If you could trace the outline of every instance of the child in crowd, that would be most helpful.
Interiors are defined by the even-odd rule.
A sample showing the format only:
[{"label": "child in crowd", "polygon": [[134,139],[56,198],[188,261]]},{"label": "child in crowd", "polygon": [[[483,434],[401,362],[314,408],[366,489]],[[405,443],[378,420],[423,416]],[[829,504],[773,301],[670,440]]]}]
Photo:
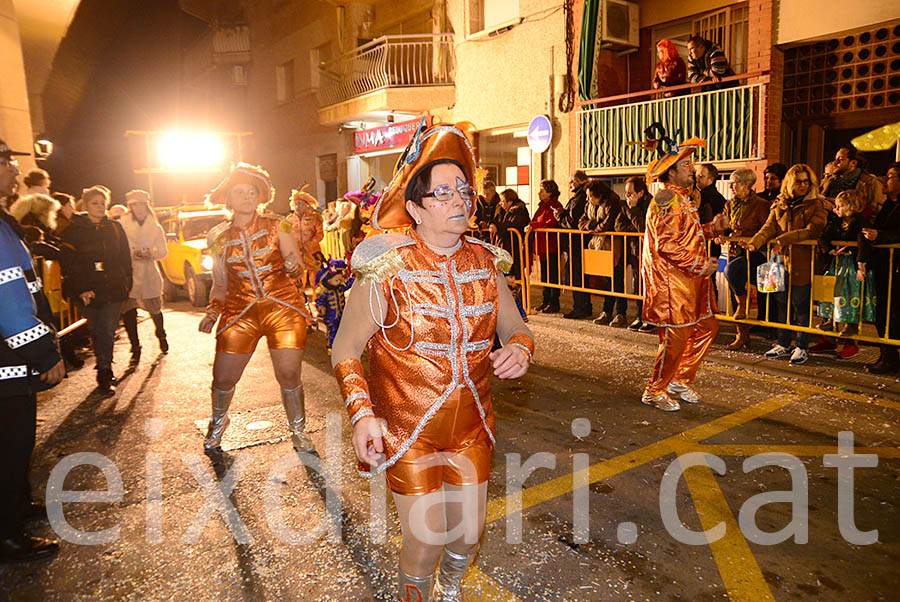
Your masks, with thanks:
[{"label": "child in crowd", "polygon": [[333,342],[341,321],[344,308],[346,303],[345,294],[352,286],[353,278],[347,279],[347,261],[331,259],[317,274],[315,281],[317,286],[316,295],[316,305],[318,312],[318,317],[322,319],[328,330],[328,339],[327,348],[330,355]]},{"label": "child in crowd", "polygon": [[[843,337],[858,334],[861,308],[863,320],[874,320],[874,283],[871,276],[867,277],[866,266],[871,249],[869,244],[860,245],[857,249],[839,243],[859,240],[861,229],[869,227],[869,220],[861,213],[862,205],[861,199],[856,189],[840,192],[835,200],[834,207],[819,241],[820,249],[834,257],[833,271],[836,277],[833,304],[820,304],[820,315],[831,319],[820,327],[824,330],[836,330]],[[842,348],[837,354],[843,358],[850,358],[858,352],[858,347],[851,339],[844,339]],[[837,346],[833,340],[824,339],[810,349],[814,351],[834,351]]]}]

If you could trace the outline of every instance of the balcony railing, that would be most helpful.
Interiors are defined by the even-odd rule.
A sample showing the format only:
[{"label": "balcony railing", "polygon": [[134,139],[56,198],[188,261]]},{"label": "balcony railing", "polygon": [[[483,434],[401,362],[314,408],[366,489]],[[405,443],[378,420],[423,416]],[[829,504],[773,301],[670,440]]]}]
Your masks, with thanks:
[{"label": "balcony railing", "polygon": [[380,37],[319,67],[321,85],[316,95],[320,106],[328,106],[381,89],[393,87],[411,87],[453,85],[454,56],[453,51],[453,34],[417,34],[413,35],[393,35]]},{"label": "balcony railing", "polygon": [[[654,100],[641,100],[647,97],[660,96],[665,92],[656,90],[605,98],[582,104],[578,111],[578,168],[597,172],[636,171],[646,166],[655,156],[638,145],[626,145],[630,141],[641,141],[645,139],[644,129],[654,122],[662,123],[670,137],[680,129],[684,138],[695,136],[706,139],[706,147],[697,154],[697,161],[722,163],[747,161],[761,158],[767,85],[765,81],[730,88]],[[664,89],[689,92],[691,85]]]}]

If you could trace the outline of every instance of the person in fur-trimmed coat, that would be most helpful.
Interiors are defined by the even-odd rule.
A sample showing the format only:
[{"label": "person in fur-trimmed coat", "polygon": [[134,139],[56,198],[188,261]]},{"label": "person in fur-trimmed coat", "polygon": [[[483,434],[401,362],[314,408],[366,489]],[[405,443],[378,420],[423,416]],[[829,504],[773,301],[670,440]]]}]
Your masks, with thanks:
[{"label": "person in fur-trimmed coat", "polygon": [[169,348],[164,327],[161,305],[163,283],[157,263],[168,255],[165,234],[152,209],[149,193],[143,190],[135,189],[125,194],[129,210],[120,221],[126,235],[131,252],[133,271],[133,286],[122,308],[122,319],[131,344],[131,363],[137,363],[142,352],[137,329],[137,308],[142,308],[150,314],[155,327],[155,331],[161,353],[167,353]]}]

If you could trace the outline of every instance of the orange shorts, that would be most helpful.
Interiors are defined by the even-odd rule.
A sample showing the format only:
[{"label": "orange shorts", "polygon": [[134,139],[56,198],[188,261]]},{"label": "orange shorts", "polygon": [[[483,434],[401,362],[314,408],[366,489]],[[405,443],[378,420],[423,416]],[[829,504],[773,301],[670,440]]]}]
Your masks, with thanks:
[{"label": "orange shorts", "polygon": [[216,351],[237,354],[252,354],[261,338],[266,337],[269,349],[304,349],[307,333],[307,320],[295,310],[267,300],[262,300],[255,304],[234,323],[218,336],[216,342]]},{"label": "orange shorts", "polygon": [[493,444],[483,424],[473,396],[469,390],[457,389],[434,415],[405,454],[385,471],[388,486],[393,492],[403,495],[422,495],[439,490],[445,482],[458,486],[482,483],[488,479],[493,451]]}]

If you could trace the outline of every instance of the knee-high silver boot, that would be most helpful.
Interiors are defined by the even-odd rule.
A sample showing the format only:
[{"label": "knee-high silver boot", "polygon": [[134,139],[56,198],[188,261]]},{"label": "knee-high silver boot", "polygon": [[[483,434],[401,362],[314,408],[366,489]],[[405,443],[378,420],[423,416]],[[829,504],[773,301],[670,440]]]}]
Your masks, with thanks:
[{"label": "knee-high silver boot", "polygon": [[281,389],[282,400],[287,419],[287,425],[291,433],[291,440],[296,450],[301,451],[311,450],[313,447],[312,443],[305,433],[305,398],[303,386],[301,385],[294,389]]},{"label": "knee-high silver boot", "polygon": [[434,597],[434,602],[460,602],[466,600],[461,584],[465,573],[474,555],[475,550],[466,555],[456,554],[444,547],[438,571],[437,585]]},{"label": "knee-high silver boot", "polygon": [[398,596],[397,600],[400,602],[432,602],[432,591],[434,587],[434,575],[423,577],[414,577],[406,574],[401,570],[398,569]]},{"label": "knee-high silver boot", "polygon": [[212,414],[204,444],[204,449],[211,450],[217,448],[221,445],[221,441],[225,431],[230,421],[227,414],[229,408],[235,392],[234,388],[229,391],[221,391],[211,386]]}]

